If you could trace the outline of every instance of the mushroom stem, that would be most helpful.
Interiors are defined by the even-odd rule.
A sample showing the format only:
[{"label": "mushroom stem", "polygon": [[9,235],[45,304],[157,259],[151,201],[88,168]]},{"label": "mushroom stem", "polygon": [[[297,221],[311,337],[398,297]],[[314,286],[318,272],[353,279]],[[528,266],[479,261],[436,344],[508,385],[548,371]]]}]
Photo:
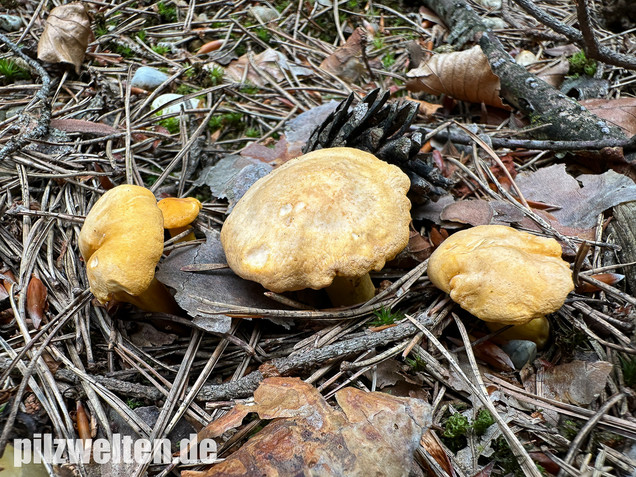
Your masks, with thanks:
[{"label": "mushroom stem", "polygon": [[331,301],[334,306],[348,306],[353,305],[367,301],[375,296],[375,288],[368,273],[360,277],[354,277],[336,276],[331,285],[325,289]]},{"label": "mushroom stem", "polygon": [[[177,227],[169,229],[169,233],[171,237],[175,237],[189,228],[190,228],[190,225],[188,225],[181,227]],[[192,241],[196,239],[195,235],[193,231],[192,231],[184,237],[180,238],[177,242],[178,243],[189,241]]]},{"label": "mushroom stem", "polygon": [[[496,336],[493,340],[498,343],[503,341],[518,340],[526,340],[535,342],[538,349],[542,349],[548,341],[550,332],[550,324],[546,317],[542,316],[534,319],[527,323],[520,325],[516,325],[503,332]],[[487,327],[492,331],[495,331],[507,325],[506,324],[491,322],[486,322]]]},{"label": "mushroom stem", "polygon": [[154,277],[147,290],[136,296],[131,295],[125,292],[120,292],[115,295],[115,299],[122,302],[130,303],[145,311],[174,314],[178,314],[180,309],[173,297],[165,286]]}]

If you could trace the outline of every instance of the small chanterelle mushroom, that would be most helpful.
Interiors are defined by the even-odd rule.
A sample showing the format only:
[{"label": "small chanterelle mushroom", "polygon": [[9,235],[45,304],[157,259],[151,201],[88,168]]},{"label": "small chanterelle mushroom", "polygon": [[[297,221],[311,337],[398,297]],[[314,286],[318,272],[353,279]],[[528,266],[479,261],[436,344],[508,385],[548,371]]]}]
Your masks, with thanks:
[{"label": "small chanterelle mushroom", "polygon": [[487,322],[506,324],[523,325],[535,319],[545,319],[545,315],[557,311],[563,304],[567,295],[574,289],[571,271],[567,263],[561,259],[562,249],[555,239],[538,237],[506,226],[492,225],[482,225],[458,232],[446,239],[430,257],[428,265],[428,276],[435,286],[448,293],[455,302],[475,316]]},{"label": "small chanterelle mushroom", "polygon": [[176,303],[165,287],[154,278],[155,268],[162,254],[164,237],[163,217],[152,192],[142,187],[134,185],[120,185],[106,192],[89,211],[79,235],[79,243],[80,251],[86,263],[87,273],[91,291],[100,302],[104,303],[114,300],[131,303],[145,310],[172,313],[177,309]]},{"label": "small chanterelle mushroom", "polygon": [[229,266],[241,277],[261,283],[266,288],[275,292],[293,291],[306,288],[319,289],[326,288],[334,305],[347,305],[366,301],[374,295],[375,290],[367,272],[379,269],[406,247],[409,238],[410,202],[406,196],[411,181],[399,168],[378,159],[373,155],[353,148],[329,148],[315,151],[288,162],[256,182],[239,201],[225,221],[220,236]]}]

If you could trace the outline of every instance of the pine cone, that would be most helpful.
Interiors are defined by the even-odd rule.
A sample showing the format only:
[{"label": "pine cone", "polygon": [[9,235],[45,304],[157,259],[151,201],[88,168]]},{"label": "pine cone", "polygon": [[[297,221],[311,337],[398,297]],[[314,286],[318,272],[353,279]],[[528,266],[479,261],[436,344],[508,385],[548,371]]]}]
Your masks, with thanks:
[{"label": "pine cone", "polygon": [[423,203],[434,197],[441,196],[452,183],[441,175],[438,170],[418,156],[423,142],[424,134],[416,130],[411,132],[411,126],[417,115],[418,107],[416,103],[405,101],[386,103],[390,95],[386,92],[380,95],[380,89],[371,91],[361,102],[351,109],[354,97],[353,93],[343,101],[311,135],[303,150],[304,153],[323,148],[336,147],[351,147],[372,153],[381,159],[400,167],[411,179],[410,197],[418,203]]}]

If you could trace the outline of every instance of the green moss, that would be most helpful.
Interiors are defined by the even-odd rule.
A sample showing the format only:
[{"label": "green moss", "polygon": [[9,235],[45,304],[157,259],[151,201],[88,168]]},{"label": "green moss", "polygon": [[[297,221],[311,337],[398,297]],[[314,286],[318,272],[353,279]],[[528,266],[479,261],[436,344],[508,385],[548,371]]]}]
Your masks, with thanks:
[{"label": "green moss", "polygon": [[257,138],[261,135],[259,130],[255,128],[247,128],[245,131],[245,136],[248,137],[253,138]]},{"label": "green moss", "polygon": [[180,122],[178,117],[171,117],[169,118],[165,118],[158,121],[157,124],[166,128],[171,134],[175,134],[179,132],[180,128]]},{"label": "green moss", "polygon": [[128,399],[126,402],[126,403],[129,408],[134,410],[135,409],[143,406],[144,405],[143,402],[135,400],[136,399]]},{"label": "green moss", "polygon": [[257,37],[262,41],[268,45],[271,40],[271,35],[268,29],[264,28],[260,27],[262,28],[257,28],[255,31]]},{"label": "green moss", "polygon": [[185,84],[181,84],[176,88],[175,93],[179,94],[184,95],[184,96],[194,92],[198,91],[198,88]]},{"label": "green moss", "polygon": [[470,429],[470,423],[467,417],[460,413],[453,413],[447,420],[445,424],[443,436],[447,438],[454,439],[461,436],[465,436]]},{"label": "green moss", "polygon": [[246,82],[241,86],[239,91],[244,94],[249,95],[253,95],[258,93],[260,88],[249,82]]},{"label": "green moss", "polygon": [[29,79],[31,76],[28,70],[24,69],[13,60],[9,58],[2,58],[0,61],[0,81],[3,84],[8,84],[21,79]]},{"label": "green moss", "polygon": [[624,381],[626,386],[636,389],[636,357],[632,357],[624,358],[621,356],[619,356]]},{"label": "green moss", "polygon": [[426,370],[427,365],[425,361],[421,358],[418,356],[414,356],[416,357],[412,359],[410,358],[405,358],[405,361],[410,368],[411,368],[413,372],[417,372]]},{"label": "green moss", "polygon": [[584,51],[579,51],[571,56],[569,59],[570,68],[569,73],[572,75],[578,75],[585,74],[589,76],[594,76],[597,70],[597,63],[595,60],[587,58]]},{"label": "green moss", "polygon": [[215,86],[221,83],[224,75],[224,70],[222,67],[218,66],[215,65],[212,69],[208,71],[208,78],[211,84],[211,85]]},{"label": "green moss", "polygon": [[394,65],[396,61],[394,52],[388,52],[383,56],[382,61],[383,67],[388,70],[389,69]]},{"label": "green moss", "polygon": [[138,38],[143,42],[145,43],[147,38],[147,34],[146,30],[142,30],[144,29],[140,30],[136,33],[137,38]]},{"label": "green moss", "polygon": [[111,50],[125,58],[130,58],[134,56],[134,53],[131,48],[125,45],[117,43],[112,43],[111,41],[110,46]]},{"label": "green moss", "polygon": [[211,131],[215,131],[220,129],[224,127],[230,127],[237,133],[241,132],[244,128],[244,124],[242,122],[243,115],[240,113],[227,113],[216,116],[213,116],[208,123],[208,126]]},{"label": "green moss", "polygon": [[460,413],[455,413],[449,416],[444,425],[444,431],[442,435],[442,440],[446,446],[454,452],[456,452],[463,448],[467,445],[467,440],[466,436],[471,427],[468,419]]},{"label": "green moss", "polygon": [[382,307],[382,308],[373,312],[375,319],[367,323],[371,326],[381,326],[390,325],[404,318],[403,314],[399,312],[395,313],[389,308]]},{"label": "green moss", "polygon": [[168,46],[162,45],[156,45],[152,47],[152,50],[156,53],[162,56],[163,56],[170,52],[171,50]]},{"label": "green moss", "polygon": [[480,436],[483,435],[490,426],[495,423],[495,420],[490,412],[486,409],[480,409],[473,423],[473,429],[476,435]]},{"label": "green moss", "polygon": [[157,3],[157,11],[161,19],[162,23],[173,23],[177,21],[177,12],[175,7],[167,4],[162,1]]},{"label": "green moss", "polygon": [[384,39],[383,37],[377,36],[375,36],[372,42],[374,49],[378,50],[383,48],[385,46]]}]

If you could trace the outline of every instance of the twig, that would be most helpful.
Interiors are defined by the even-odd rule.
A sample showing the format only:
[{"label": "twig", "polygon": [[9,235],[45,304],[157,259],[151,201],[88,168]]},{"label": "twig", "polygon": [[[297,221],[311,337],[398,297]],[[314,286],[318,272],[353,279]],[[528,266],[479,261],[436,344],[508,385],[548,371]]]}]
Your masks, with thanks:
[{"label": "twig", "polygon": [[576,0],[577,15],[582,32],[561,22],[537,7],[532,0],[512,0],[525,11],[541,23],[562,34],[572,41],[576,43],[585,51],[587,56],[602,62],[628,69],[636,69],[636,58],[619,53],[598,43],[590,22],[589,14],[587,11],[586,0]]},{"label": "twig", "polygon": [[[571,464],[577,452],[583,441],[592,430],[599,422],[604,415],[617,403],[626,397],[624,393],[618,393],[607,400],[599,409],[581,428],[574,439],[572,440],[569,448],[564,460],[565,464]],[[565,474],[561,471],[557,474],[561,477]]]},{"label": "twig", "polygon": [[20,48],[16,45],[4,34],[0,34],[0,39],[12,52],[23,60],[41,77],[42,83],[41,87],[35,95],[32,102],[40,101],[42,104],[39,117],[35,126],[29,125],[29,115],[27,115],[26,110],[20,113],[20,121],[23,125],[26,131],[11,137],[7,143],[0,150],[0,161],[4,160],[10,155],[23,147],[31,140],[45,136],[47,134],[51,117],[51,106],[49,98],[51,87],[51,81],[50,77],[46,71],[40,64],[23,53]]}]

